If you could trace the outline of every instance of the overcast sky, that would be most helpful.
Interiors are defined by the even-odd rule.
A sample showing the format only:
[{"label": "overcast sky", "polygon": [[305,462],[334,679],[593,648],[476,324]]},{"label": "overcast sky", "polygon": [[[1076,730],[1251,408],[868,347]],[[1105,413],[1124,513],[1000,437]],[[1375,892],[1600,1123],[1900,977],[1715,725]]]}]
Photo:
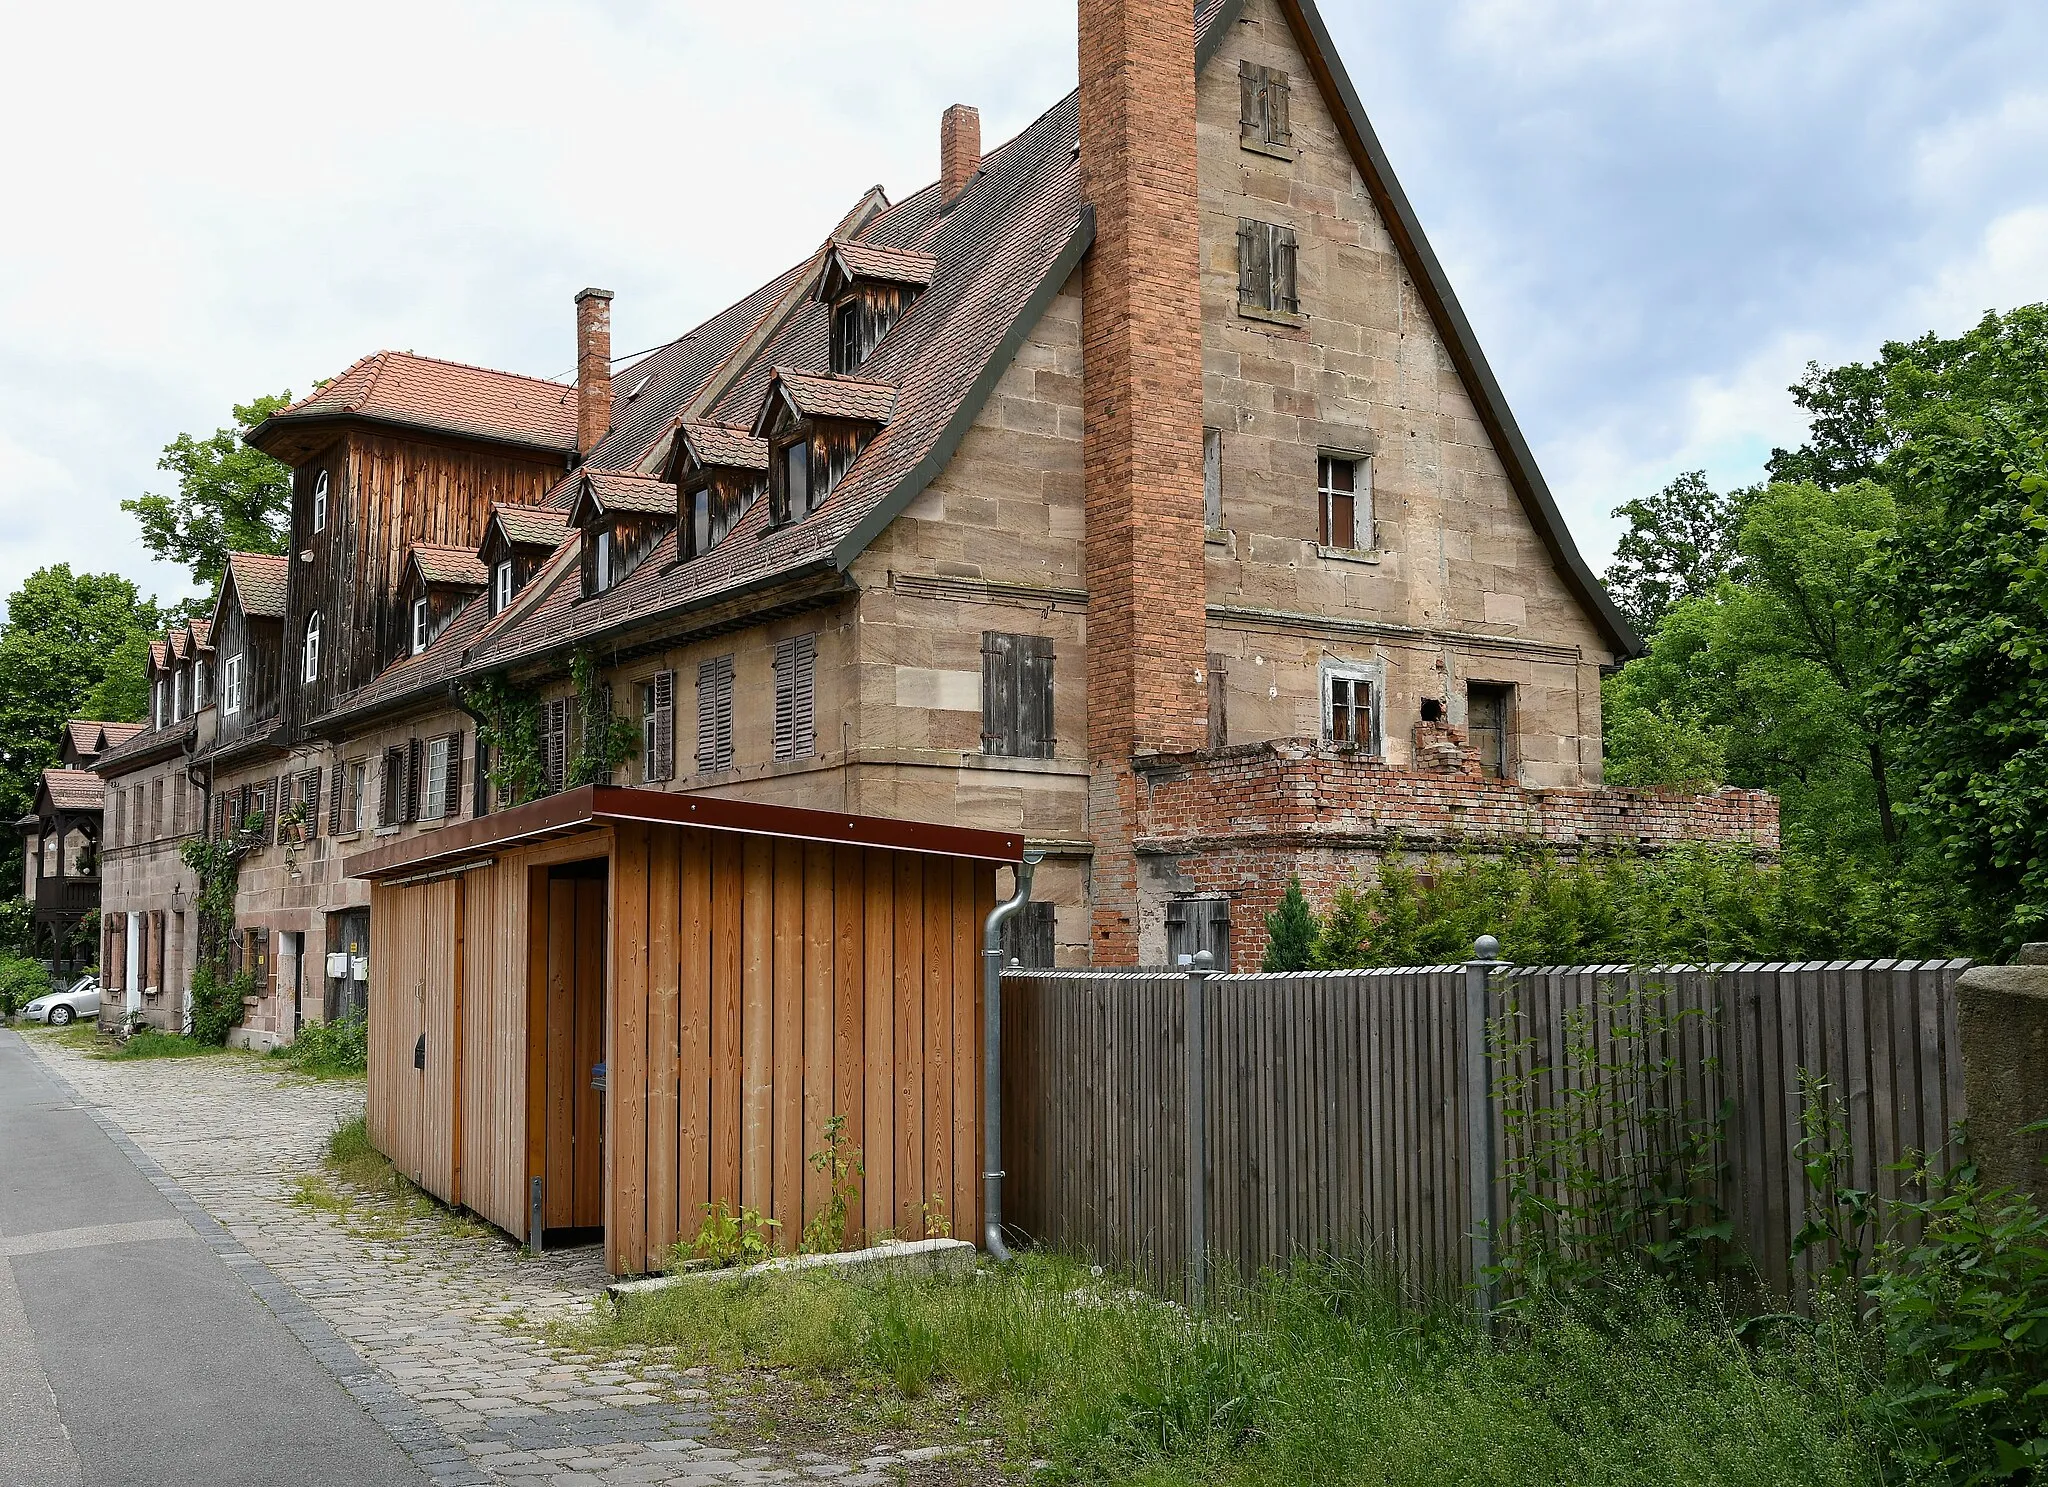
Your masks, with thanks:
[{"label": "overcast sky", "polygon": [[[56,5],[0,0],[0,201],[0,594],[42,563],[118,569],[168,598],[185,592],[184,572],[148,562],[118,501],[166,485],[154,462],[176,432],[207,433],[255,393],[306,389],[371,349],[405,349],[550,377],[572,367],[572,293],[588,283],[615,289],[615,347],[621,354],[670,339],[810,250],[871,183],[900,198],[936,176],[938,115],[955,100],[980,105],[989,143],[1005,138],[1073,86],[1073,0],[751,0],[743,6],[357,0],[347,7],[225,3]],[[1609,508],[1695,466],[1723,485],[1755,479],[1772,444],[1797,441],[1804,427],[1784,390],[1807,362],[1869,357],[1883,338],[1960,330],[1984,311],[2048,297],[2048,85],[2041,78],[2048,10],[2036,0],[1802,0],[1323,0],[1325,14],[1378,130],[1584,549],[1603,563],[1616,536]]]}]

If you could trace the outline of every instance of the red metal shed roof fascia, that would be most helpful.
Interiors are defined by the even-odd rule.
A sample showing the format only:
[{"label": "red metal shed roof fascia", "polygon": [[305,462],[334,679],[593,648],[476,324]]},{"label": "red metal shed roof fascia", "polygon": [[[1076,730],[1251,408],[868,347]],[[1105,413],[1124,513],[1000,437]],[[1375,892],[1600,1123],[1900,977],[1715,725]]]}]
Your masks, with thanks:
[{"label": "red metal shed roof fascia", "polygon": [[608,786],[585,786],[348,857],[344,866],[347,877],[373,879],[449,866],[490,851],[619,822],[682,826],[836,844],[854,845],[1006,863],[1020,862],[1025,848],[1022,835],[930,823],[838,813],[725,798]]}]

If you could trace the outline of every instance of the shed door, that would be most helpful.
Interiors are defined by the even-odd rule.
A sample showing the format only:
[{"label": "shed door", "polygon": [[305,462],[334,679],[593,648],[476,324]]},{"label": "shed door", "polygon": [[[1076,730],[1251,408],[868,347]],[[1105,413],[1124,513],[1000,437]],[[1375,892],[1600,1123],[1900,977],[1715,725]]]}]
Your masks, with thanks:
[{"label": "shed door", "polygon": [[369,1005],[372,1081],[370,1115],[372,1140],[413,1182],[449,1203],[460,1203],[458,1103],[461,1077],[459,1033],[463,889],[460,877],[398,889],[377,889],[372,912],[379,925],[379,948],[370,965]]},{"label": "shed door", "polygon": [[604,1022],[606,986],[607,863],[598,860],[549,870],[546,921],[534,931],[545,935],[546,1003],[543,1013],[546,1059],[543,1162],[543,1229],[550,1231],[584,1231],[576,1237],[598,1237],[604,1225],[604,1091],[598,1087],[599,1067],[605,1060]]}]

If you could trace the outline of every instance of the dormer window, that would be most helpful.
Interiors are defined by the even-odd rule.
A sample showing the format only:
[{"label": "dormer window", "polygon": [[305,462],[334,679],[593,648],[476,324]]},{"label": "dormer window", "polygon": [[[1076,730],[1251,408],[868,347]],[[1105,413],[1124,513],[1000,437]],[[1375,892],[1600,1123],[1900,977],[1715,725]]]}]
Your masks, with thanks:
[{"label": "dormer window", "polygon": [[863,343],[861,331],[863,316],[861,302],[856,296],[840,302],[834,309],[831,331],[831,370],[837,374],[850,374],[857,371],[872,347]]},{"label": "dormer window", "polygon": [[568,514],[556,509],[509,505],[496,505],[476,555],[476,582],[488,595],[489,613],[495,616],[505,612],[518,592],[569,534]]},{"label": "dormer window", "polygon": [[772,525],[799,522],[822,506],[877,431],[893,417],[896,391],[891,384],[866,379],[824,376],[777,367],[754,432],[767,441],[772,452],[769,464]]},{"label": "dormer window", "polygon": [[601,529],[594,533],[593,592],[601,593],[610,589],[615,581],[613,573],[613,556],[614,550],[612,533],[608,530]]},{"label": "dormer window", "polygon": [[242,656],[238,654],[226,658],[222,678],[222,706],[224,714],[236,716],[242,709]]},{"label": "dormer window", "polygon": [[317,534],[323,531],[326,525],[329,489],[329,476],[327,471],[322,470],[317,473],[312,496],[312,532]]},{"label": "dormer window", "polygon": [[414,599],[411,617],[411,655],[421,655],[428,647],[430,640],[430,606],[427,598],[422,596]]},{"label": "dormer window", "polygon": [[811,478],[810,446],[807,436],[801,435],[792,441],[779,446],[777,454],[779,474],[777,516],[779,521],[798,521],[808,515],[822,499],[823,492],[814,493]]},{"label": "dormer window", "polygon": [[931,256],[854,241],[835,243],[820,281],[818,299],[831,306],[829,366],[834,374],[849,375],[859,371],[893,326],[932,281],[937,261]]},{"label": "dormer window", "polygon": [[183,721],[186,713],[186,673],[181,669],[173,677],[173,710],[172,719],[174,723]]},{"label": "dormer window", "polygon": [[492,614],[502,613],[510,604],[514,591],[514,561],[509,557],[500,561],[493,570],[492,593]]},{"label": "dormer window", "polygon": [[718,424],[693,423],[681,425],[667,469],[682,488],[679,558],[689,560],[707,553],[723,539],[760,496],[770,464],[769,447],[765,439],[753,437],[746,429]]},{"label": "dormer window", "polygon": [[309,617],[305,630],[302,659],[302,683],[311,685],[317,682],[319,674],[321,639],[321,617],[316,613]]},{"label": "dormer window", "polygon": [[158,678],[155,688],[153,726],[160,728],[168,721],[167,694],[167,684],[164,679]]},{"label": "dormer window", "polygon": [[657,548],[674,523],[677,509],[676,486],[653,477],[587,470],[570,514],[570,524],[582,530],[582,593],[586,599],[609,591],[627,578]]}]

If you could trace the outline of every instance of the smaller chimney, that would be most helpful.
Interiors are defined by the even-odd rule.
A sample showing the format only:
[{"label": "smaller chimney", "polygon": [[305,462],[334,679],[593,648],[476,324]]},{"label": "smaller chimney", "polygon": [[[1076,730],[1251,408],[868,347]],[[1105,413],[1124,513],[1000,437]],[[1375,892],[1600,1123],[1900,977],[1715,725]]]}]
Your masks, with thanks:
[{"label": "smaller chimney", "polygon": [[610,431],[612,411],[610,312],[612,291],[587,287],[576,296],[577,370],[578,415],[577,448],[579,455],[586,455]]},{"label": "smaller chimney", "polygon": [[957,104],[948,108],[942,117],[941,136],[941,173],[942,205],[950,207],[976,175],[981,165],[981,128],[978,110],[972,106]]}]

